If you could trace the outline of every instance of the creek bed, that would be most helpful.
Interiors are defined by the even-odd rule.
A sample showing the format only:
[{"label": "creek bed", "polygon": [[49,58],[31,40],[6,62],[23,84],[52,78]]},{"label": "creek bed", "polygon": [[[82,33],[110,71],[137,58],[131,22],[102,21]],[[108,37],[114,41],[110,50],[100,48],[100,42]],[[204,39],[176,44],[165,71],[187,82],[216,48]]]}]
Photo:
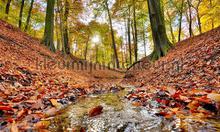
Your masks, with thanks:
[{"label": "creek bed", "polygon": [[[155,109],[148,109],[142,106],[138,107],[132,105],[131,102],[124,98],[125,95],[135,87],[127,86],[125,89],[116,93],[110,93],[95,95],[91,95],[85,98],[79,100],[74,104],[73,104],[60,112],[62,113],[51,120],[51,124],[49,128],[50,131],[81,131],[85,130],[89,132],[143,132],[150,131],[148,132],[173,131],[182,131],[184,130],[192,132],[195,131],[220,131],[220,120],[216,119],[199,119],[201,118],[191,116],[182,118],[172,118],[171,120],[167,120],[162,117],[157,116],[154,114],[158,111]],[[94,117],[89,117],[88,112],[90,109],[100,105],[103,106],[103,111],[101,114]]]}]

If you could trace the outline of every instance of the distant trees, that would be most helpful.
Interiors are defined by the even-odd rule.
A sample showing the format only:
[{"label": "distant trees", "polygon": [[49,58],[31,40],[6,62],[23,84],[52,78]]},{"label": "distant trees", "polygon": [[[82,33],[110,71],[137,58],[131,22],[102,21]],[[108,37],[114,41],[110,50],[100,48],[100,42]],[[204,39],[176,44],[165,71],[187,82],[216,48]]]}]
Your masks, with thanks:
[{"label": "distant trees", "polygon": [[5,18],[7,21],[9,13],[10,9],[11,0],[7,0],[7,2],[5,10],[6,17]]},{"label": "distant trees", "polygon": [[[134,0],[114,0],[116,1],[106,0],[75,1],[67,0],[49,0],[45,1],[33,0],[19,0],[15,1],[9,0],[2,0],[0,3],[0,7],[5,9],[0,11],[0,18],[6,20],[13,25],[17,25],[26,32],[38,38],[43,38],[42,42],[46,45],[53,51],[57,50],[62,52],[64,54],[73,54],[78,57],[96,62],[110,62],[118,67],[125,63],[130,66],[140,58],[149,55],[152,50],[152,58],[155,59],[165,55],[172,46],[170,41],[174,44],[186,38],[212,29],[220,25],[220,9],[220,0]],[[96,34],[100,37],[99,43],[95,44],[91,41]],[[46,19],[43,10],[47,3],[46,14]],[[13,8],[13,14],[11,11]]]},{"label": "distant trees", "polygon": [[23,14],[24,2],[26,1],[22,0],[21,3],[20,11],[19,16],[19,20],[18,27],[21,28],[22,22],[22,18]]},{"label": "distant trees", "polygon": [[163,10],[162,9],[161,0],[147,0],[148,2],[149,13],[150,19],[151,27],[153,38],[154,46],[154,50],[151,56],[152,59],[155,60],[156,60],[161,57],[166,55],[168,51],[171,47],[171,44],[167,37],[166,32],[164,20]]},{"label": "distant trees", "polygon": [[27,31],[28,30],[30,21],[32,9],[33,9],[34,0],[31,0],[30,9],[29,7],[28,16],[26,22],[25,28],[24,31]]},{"label": "distant trees", "polygon": [[51,51],[55,52],[54,39],[54,10],[55,0],[48,0],[47,3],[46,15],[45,22],[45,26],[44,33],[43,42]]}]

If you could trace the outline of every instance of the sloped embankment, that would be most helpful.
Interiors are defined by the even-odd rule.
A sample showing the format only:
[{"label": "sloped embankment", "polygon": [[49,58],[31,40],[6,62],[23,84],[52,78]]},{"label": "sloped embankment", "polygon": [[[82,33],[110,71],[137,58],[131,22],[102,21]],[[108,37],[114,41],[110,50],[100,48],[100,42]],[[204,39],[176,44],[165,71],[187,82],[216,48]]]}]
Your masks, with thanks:
[{"label": "sloped embankment", "polygon": [[177,43],[175,47],[166,55],[168,56],[163,57],[154,63],[150,64],[145,62],[148,62],[146,58],[142,60],[144,64],[140,63],[133,68],[127,72],[127,78],[124,79],[124,82],[129,82],[136,85],[147,85],[147,84],[155,86],[171,86],[177,88],[197,88],[220,89],[220,28],[218,28],[213,30],[195,37]]},{"label": "sloped embankment", "polygon": [[42,126],[42,122],[38,122],[43,118],[53,115],[62,107],[76,100],[77,98],[90,93],[94,93],[107,90],[111,84],[108,84],[106,80],[115,80],[122,76],[120,73],[108,69],[102,70],[90,71],[91,65],[88,64],[87,71],[84,66],[81,70],[81,63],[77,68],[77,63],[73,69],[73,66],[67,67],[70,61],[77,61],[81,60],[72,56],[64,56],[59,53],[52,53],[43,45],[42,45],[38,39],[31,37],[9,24],[0,20],[0,129],[8,129],[10,124],[15,121],[16,123],[20,122],[22,124],[14,124],[11,128],[16,130],[17,128],[22,129],[29,129],[31,125],[33,130],[34,129]]},{"label": "sloped embankment", "polygon": [[[151,108],[151,109],[156,107],[158,111],[157,115],[166,117],[167,118],[179,117],[182,120],[189,118],[198,119],[206,117],[216,118],[217,121],[219,121],[220,105],[220,28],[218,28],[213,30],[195,37],[185,40],[179,43],[164,57],[160,59],[154,63],[150,63],[146,58],[142,59],[140,63],[137,64],[127,72],[125,77],[122,83],[129,83],[137,86],[138,88],[127,95],[127,99],[131,100],[135,106],[145,106]],[[191,115],[191,117],[185,117]],[[219,129],[219,127],[215,129]],[[186,130],[188,129],[184,128]]]}]

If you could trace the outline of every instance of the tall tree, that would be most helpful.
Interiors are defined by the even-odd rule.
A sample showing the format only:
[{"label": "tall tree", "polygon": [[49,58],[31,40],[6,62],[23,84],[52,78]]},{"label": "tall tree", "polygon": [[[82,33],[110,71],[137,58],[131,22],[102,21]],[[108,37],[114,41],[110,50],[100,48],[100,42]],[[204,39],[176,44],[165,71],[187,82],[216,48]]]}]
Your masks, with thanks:
[{"label": "tall tree", "polygon": [[131,46],[131,28],[130,15],[130,5],[128,8],[129,12],[127,13],[129,13],[127,22],[127,26],[128,30],[127,28],[128,32],[127,31],[128,35],[128,39],[129,53],[129,61],[131,65],[132,63],[132,53],[131,49],[132,51]]},{"label": "tall tree", "polygon": [[135,61],[136,62],[138,58],[138,51],[137,36],[137,29],[136,14],[136,1],[134,0],[132,0],[133,10],[133,18],[134,24],[133,22],[134,26],[134,47]]},{"label": "tall tree", "polygon": [[171,42],[169,41],[167,36],[166,33],[164,18],[164,17],[161,5],[161,0],[147,0],[148,2],[149,13],[151,26],[152,33],[154,44],[154,50],[151,56],[152,60],[155,60],[160,58],[161,57],[166,55],[168,51],[172,46]]},{"label": "tall tree", "polygon": [[179,17],[179,25],[178,38],[178,43],[181,39],[181,35],[182,27],[182,20],[183,12],[184,0],[182,0],[180,9],[178,9]]},{"label": "tall tree", "polygon": [[6,16],[5,18],[7,21],[9,13],[10,9],[11,0],[8,0],[6,5],[5,12]]},{"label": "tall tree", "polygon": [[203,0],[198,0],[197,4],[195,5],[197,6],[193,6],[193,5],[191,6],[195,9],[196,13],[198,26],[199,31],[200,35],[202,32],[201,19],[201,17],[199,11],[199,7],[202,1]]},{"label": "tall tree", "polygon": [[46,15],[45,22],[45,27],[44,32],[43,43],[50,48],[51,51],[55,52],[55,48],[53,40],[54,40],[54,10],[55,0],[48,0],[47,3]]},{"label": "tall tree", "polygon": [[32,9],[33,9],[34,0],[31,0],[30,9],[29,7],[28,15],[25,28],[24,31],[27,31],[28,30],[30,21]]},{"label": "tall tree", "polygon": [[20,29],[22,25],[22,17],[23,13],[24,3],[26,1],[22,0],[21,3],[20,11],[19,16],[19,22],[18,25]]},{"label": "tall tree", "polygon": [[[191,0],[187,0],[188,8],[188,15],[187,16],[189,24],[189,34],[191,38],[193,36],[192,25],[192,7],[191,9],[192,5]],[[187,13],[187,12],[186,11],[186,13]],[[188,17],[189,17],[189,18],[188,19]]]},{"label": "tall tree", "polygon": [[114,52],[114,58],[116,65],[117,69],[118,68],[120,67],[118,57],[116,45],[114,34],[114,32],[112,24],[112,20],[109,8],[108,4],[108,0],[104,0],[106,9],[107,11],[110,28],[111,30],[112,44]]},{"label": "tall tree", "polygon": [[64,55],[65,53],[64,41],[63,32],[63,12],[62,1],[61,0],[57,0],[57,8],[59,15],[59,24],[60,36],[61,40],[60,43],[62,46],[62,51]]},{"label": "tall tree", "polygon": [[68,19],[69,13],[70,5],[68,0],[65,0],[65,6],[64,19],[63,24],[64,22],[63,31],[64,29],[63,33],[64,41],[63,43],[65,51],[66,54],[70,54],[70,47],[69,43],[68,28]]}]

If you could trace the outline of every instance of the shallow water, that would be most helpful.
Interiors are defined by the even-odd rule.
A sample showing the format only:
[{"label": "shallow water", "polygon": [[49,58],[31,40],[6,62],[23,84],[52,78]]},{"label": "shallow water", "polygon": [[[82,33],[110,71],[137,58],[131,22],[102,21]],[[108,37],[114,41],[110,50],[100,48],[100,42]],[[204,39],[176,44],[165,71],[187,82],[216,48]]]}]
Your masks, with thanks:
[{"label": "shallow water", "polygon": [[[195,132],[199,131],[203,132],[204,131],[220,131],[220,120],[216,119],[200,119],[197,117],[193,117],[175,118],[171,120],[166,120],[160,117],[154,115],[156,111],[152,109],[148,109],[143,107],[136,107],[132,105],[129,101],[124,98],[128,91],[132,89],[132,87],[128,87],[123,90],[117,93],[112,93],[96,95],[92,95],[83,99],[78,100],[77,103],[70,106],[61,112],[61,115],[59,115],[53,119],[52,118],[50,129],[52,131],[74,131],[72,130],[79,131],[83,128],[85,130],[89,132],[143,132],[150,131],[148,132],[171,131],[186,131]],[[92,108],[99,105],[103,105],[103,113],[97,116],[93,117],[89,117],[87,113]]]}]

